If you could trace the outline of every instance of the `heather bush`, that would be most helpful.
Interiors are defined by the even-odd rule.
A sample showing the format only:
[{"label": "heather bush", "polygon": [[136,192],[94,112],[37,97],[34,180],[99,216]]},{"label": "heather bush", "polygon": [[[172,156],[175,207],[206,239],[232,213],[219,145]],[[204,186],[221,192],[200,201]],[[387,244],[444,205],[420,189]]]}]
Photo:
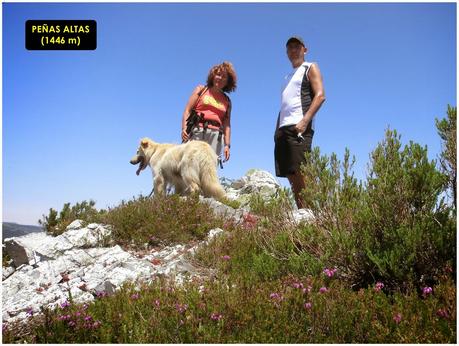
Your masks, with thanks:
[{"label": "heather bush", "polygon": [[201,240],[206,236],[208,231],[214,228],[223,226],[224,220],[214,215],[205,202],[200,202],[197,195],[184,198],[177,195],[149,198],[140,196],[127,202],[123,201],[117,206],[109,209],[102,219],[103,223],[111,224],[113,238],[119,244],[140,246],[146,243],[152,245],[189,242],[191,240]]},{"label": "heather bush", "polygon": [[170,282],[159,279],[148,285],[144,284],[137,287],[126,285],[113,295],[101,296],[91,303],[83,304],[65,303],[54,310],[44,310],[44,315],[31,317],[22,335],[17,335],[18,325],[3,325],[3,342],[64,343],[402,343],[456,343],[455,320],[455,285],[448,279],[432,287],[426,287],[426,295],[420,299],[416,291],[405,293],[396,292],[389,297],[380,288],[382,284],[357,291],[350,290],[334,275],[328,271],[322,275],[306,277],[289,275],[279,279],[242,286],[227,280],[187,282],[180,288]]}]

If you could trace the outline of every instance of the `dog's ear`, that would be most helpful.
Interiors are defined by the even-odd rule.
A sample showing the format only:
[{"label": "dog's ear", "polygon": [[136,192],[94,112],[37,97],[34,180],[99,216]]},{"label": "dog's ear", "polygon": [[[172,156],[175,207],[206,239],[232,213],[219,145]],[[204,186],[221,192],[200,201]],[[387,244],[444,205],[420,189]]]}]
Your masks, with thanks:
[{"label": "dog's ear", "polygon": [[142,139],[141,142],[142,149],[143,147],[144,149],[148,147],[149,143],[147,139]]}]

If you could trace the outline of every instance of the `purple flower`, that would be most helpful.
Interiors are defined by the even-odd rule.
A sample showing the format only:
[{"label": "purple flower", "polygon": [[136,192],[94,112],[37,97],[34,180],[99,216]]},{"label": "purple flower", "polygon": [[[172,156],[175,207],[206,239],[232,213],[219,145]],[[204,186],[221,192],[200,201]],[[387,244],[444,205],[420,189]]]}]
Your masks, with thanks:
[{"label": "purple flower", "polygon": [[100,299],[106,297],[108,294],[104,291],[99,291],[97,292],[96,293],[96,297]]},{"label": "purple flower", "polygon": [[76,323],[74,321],[70,321],[69,320],[68,325],[72,327],[76,326]]},{"label": "purple flower", "polygon": [[227,261],[231,259],[232,258],[228,255],[225,255],[221,257],[223,260]]},{"label": "purple flower", "polygon": [[86,322],[91,321],[92,321],[92,316],[89,315],[84,318],[84,319]]},{"label": "purple flower", "polygon": [[337,270],[336,268],[332,269],[325,268],[323,272],[326,276],[330,278],[333,277]]},{"label": "purple flower", "polygon": [[328,292],[328,289],[325,287],[321,287],[319,290],[320,293],[324,293]]},{"label": "purple flower", "polygon": [[431,287],[424,287],[423,289],[423,293],[422,293],[424,297],[426,297],[431,294],[432,294],[433,290]]},{"label": "purple flower", "polygon": [[69,315],[62,315],[58,317],[59,320],[64,321],[68,320],[72,317]]},{"label": "purple flower", "polygon": [[160,306],[160,301],[161,300],[157,299],[154,301],[154,305],[159,308]]},{"label": "purple flower", "polygon": [[400,323],[402,319],[402,315],[400,313],[396,313],[395,315],[394,313],[393,320],[396,321],[394,322],[398,324]]},{"label": "purple flower", "polygon": [[32,307],[30,307],[26,309],[26,312],[28,316],[32,316],[34,315],[34,311]]},{"label": "purple flower", "polygon": [[385,285],[381,282],[377,282],[375,285],[374,291],[378,292],[382,290],[382,287],[383,289]]},{"label": "purple flower", "polygon": [[274,300],[282,300],[282,296],[278,293],[271,293],[270,296],[271,299]]},{"label": "purple flower", "polygon": [[443,318],[448,318],[448,313],[446,309],[444,308],[440,308],[442,309],[438,309],[436,313],[437,316]]},{"label": "purple flower", "polygon": [[101,326],[102,322],[98,320],[96,321],[95,321],[92,327],[95,329]]},{"label": "purple flower", "polygon": [[307,293],[311,292],[312,288],[313,287],[309,285],[305,288],[303,288],[303,292],[304,294]]},{"label": "purple flower", "polygon": [[297,289],[303,288],[303,284],[302,283],[298,283],[296,282],[292,284],[292,288],[293,287]]},{"label": "purple flower", "polygon": [[176,304],[176,309],[179,313],[183,313],[187,310],[188,306],[187,304]]},{"label": "purple flower", "polygon": [[60,305],[62,309],[64,309],[70,306],[70,304],[67,300],[65,301]]},{"label": "purple flower", "polygon": [[140,296],[139,293],[134,293],[136,294],[132,294],[131,297],[132,300],[138,300]]},{"label": "purple flower", "polygon": [[210,318],[215,321],[217,321],[221,320],[223,316],[221,314],[217,313],[216,314],[215,312],[211,314]]},{"label": "purple flower", "polygon": [[310,302],[308,302],[304,304],[304,308],[307,310],[310,310],[312,307],[312,303]]}]

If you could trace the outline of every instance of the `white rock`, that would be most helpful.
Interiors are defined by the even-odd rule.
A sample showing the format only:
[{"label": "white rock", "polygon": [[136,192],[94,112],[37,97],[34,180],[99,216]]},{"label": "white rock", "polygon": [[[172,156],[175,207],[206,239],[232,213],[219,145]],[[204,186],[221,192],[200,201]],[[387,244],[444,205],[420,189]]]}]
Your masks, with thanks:
[{"label": "white rock", "polygon": [[208,233],[207,240],[210,240],[214,238],[218,235],[222,234],[225,231],[220,228],[214,228],[216,229],[211,229]]},{"label": "white rock", "polygon": [[309,223],[313,221],[314,221],[315,218],[314,215],[310,209],[299,209],[293,211],[293,215],[294,219],[297,224],[303,222]]},{"label": "white rock", "polygon": [[13,266],[10,266],[6,267],[2,267],[2,280],[4,280],[10,276],[15,272],[15,268]]},{"label": "white rock", "polygon": [[42,258],[34,251],[40,246],[48,242],[52,237],[47,235],[45,232],[34,232],[36,233],[31,233],[24,236],[8,238],[4,240],[5,251],[12,259],[15,266],[18,267],[23,264],[36,263]]},{"label": "white rock", "polygon": [[237,180],[233,181],[230,186],[226,186],[225,189],[227,198],[231,200],[237,200],[242,206],[246,206],[248,203],[252,194],[255,193],[259,194],[264,199],[269,198],[276,194],[281,186],[273,175],[266,171],[253,169],[248,171],[246,175]]},{"label": "white rock", "polygon": [[61,237],[70,243],[75,247],[95,247],[103,241],[107,237],[111,236],[111,231],[99,225],[91,227],[90,226],[96,224],[92,224],[87,227],[82,229],[73,229],[68,231],[57,237],[57,238]]},{"label": "white rock", "polygon": [[84,221],[76,219],[78,220],[74,220],[71,224],[69,224],[66,229],[67,230],[79,229],[83,227],[83,222]]},{"label": "white rock", "polygon": [[[40,307],[56,308],[68,299],[70,293],[75,302],[88,302],[94,299],[94,295],[100,291],[112,293],[119,289],[125,282],[151,282],[156,275],[167,275],[178,284],[184,283],[188,278],[198,275],[195,267],[191,264],[188,256],[194,254],[198,248],[225,232],[217,228],[209,231],[207,239],[191,247],[180,245],[168,246],[148,254],[142,259],[137,258],[132,254],[125,251],[118,245],[110,247],[97,247],[101,239],[110,237],[110,227],[94,224],[83,227],[79,220],[71,223],[64,233],[56,237],[49,236],[44,233],[35,233],[22,237],[12,238],[25,253],[24,264],[17,266],[15,271],[3,280],[2,285],[3,300],[2,309],[3,322],[10,322],[27,318],[28,308],[39,314]],[[232,215],[236,218],[242,217],[242,212],[212,200],[213,206],[226,215]]]}]

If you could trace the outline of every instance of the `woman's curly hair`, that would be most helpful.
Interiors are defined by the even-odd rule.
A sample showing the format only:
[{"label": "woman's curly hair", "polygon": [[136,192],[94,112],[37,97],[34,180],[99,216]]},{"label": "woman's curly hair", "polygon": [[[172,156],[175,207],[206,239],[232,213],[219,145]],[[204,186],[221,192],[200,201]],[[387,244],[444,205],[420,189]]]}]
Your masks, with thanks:
[{"label": "woman's curly hair", "polygon": [[233,66],[230,62],[226,61],[218,65],[213,66],[210,70],[207,79],[207,85],[209,88],[213,86],[213,81],[214,77],[217,73],[221,71],[225,71],[226,72],[228,76],[228,80],[226,85],[222,90],[229,93],[234,91],[236,89],[237,79],[236,73]]}]

